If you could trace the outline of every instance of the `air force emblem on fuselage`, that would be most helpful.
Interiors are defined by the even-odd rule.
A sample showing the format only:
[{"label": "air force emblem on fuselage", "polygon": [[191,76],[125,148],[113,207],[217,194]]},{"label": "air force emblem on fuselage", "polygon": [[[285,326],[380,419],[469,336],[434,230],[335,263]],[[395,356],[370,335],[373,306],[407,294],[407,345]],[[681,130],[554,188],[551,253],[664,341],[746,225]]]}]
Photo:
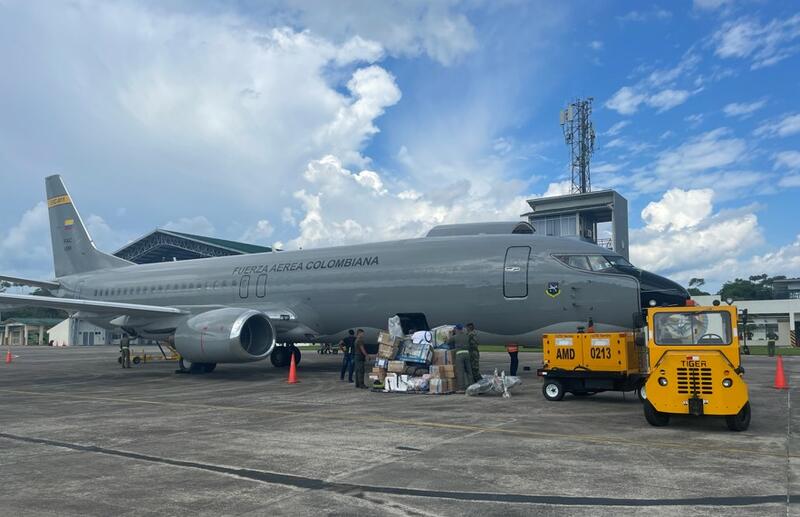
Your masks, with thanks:
[{"label": "air force emblem on fuselage", "polygon": [[554,298],[558,296],[561,293],[559,285],[559,282],[548,282],[546,290],[546,294],[551,297]]}]

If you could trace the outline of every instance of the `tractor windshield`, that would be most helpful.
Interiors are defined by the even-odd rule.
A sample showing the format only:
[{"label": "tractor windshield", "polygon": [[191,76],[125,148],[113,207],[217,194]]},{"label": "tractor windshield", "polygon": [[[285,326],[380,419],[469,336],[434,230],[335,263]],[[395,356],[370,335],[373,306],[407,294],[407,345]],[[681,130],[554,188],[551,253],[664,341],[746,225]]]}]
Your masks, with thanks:
[{"label": "tractor windshield", "polygon": [[731,343],[732,337],[730,314],[726,312],[663,312],[654,315],[654,335],[656,344],[661,345],[727,345]]}]

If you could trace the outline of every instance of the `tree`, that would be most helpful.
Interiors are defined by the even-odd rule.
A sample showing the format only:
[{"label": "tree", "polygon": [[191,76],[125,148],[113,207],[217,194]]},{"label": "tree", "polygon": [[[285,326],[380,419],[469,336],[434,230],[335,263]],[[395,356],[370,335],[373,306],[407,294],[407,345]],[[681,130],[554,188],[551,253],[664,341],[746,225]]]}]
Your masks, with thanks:
[{"label": "tree", "polygon": [[11,284],[5,281],[0,281],[0,293],[5,291],[8,287],[11,287]]},{"label": "tree", "polygon": [[732,281],[725,282],[718,293],[722,299],[747,300],[765,300],[774,299],[773,280],[785,279],[785,276],[769,277],[767,274],[751,275],[748,279],[737,278]]},{"label": "tree", "polygon": [[705,284],[705,280],[702,278],[691,278],[689,282],[688,289],[689,294],[693,296],[706,295],[711,294],[700,289]]}]

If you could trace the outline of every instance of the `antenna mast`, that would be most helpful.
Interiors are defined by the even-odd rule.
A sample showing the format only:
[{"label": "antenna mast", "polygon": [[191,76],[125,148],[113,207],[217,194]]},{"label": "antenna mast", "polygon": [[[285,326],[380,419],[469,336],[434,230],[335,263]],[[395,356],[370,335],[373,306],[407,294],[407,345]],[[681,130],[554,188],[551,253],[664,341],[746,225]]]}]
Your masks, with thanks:
[{"label": "antenna mast", "polygon": [[593,98],[589,97],[585,99],[577,99],[560,112],[560,120],[566,143],[570,149],[571,187],[571,193],[585,193],[591,191],[590,160],[594,150],[595,132],[590,119],[591,115]]}]

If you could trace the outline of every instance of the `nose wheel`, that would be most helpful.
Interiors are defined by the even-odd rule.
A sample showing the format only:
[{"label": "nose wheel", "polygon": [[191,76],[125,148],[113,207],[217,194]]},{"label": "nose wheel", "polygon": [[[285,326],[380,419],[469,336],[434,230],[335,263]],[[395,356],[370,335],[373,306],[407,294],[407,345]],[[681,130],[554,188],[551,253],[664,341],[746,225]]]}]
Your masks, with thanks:
[{"label": "nose wheel", "polygon": [[294,354],[295,364],[299,365],[301,358],[301,353],[299,349],[293,345],[287,345],[283,346],[276,346],[270,356],[270,361],[274,367],[283,368],[289,366],[291,359],[291,355]]}]

